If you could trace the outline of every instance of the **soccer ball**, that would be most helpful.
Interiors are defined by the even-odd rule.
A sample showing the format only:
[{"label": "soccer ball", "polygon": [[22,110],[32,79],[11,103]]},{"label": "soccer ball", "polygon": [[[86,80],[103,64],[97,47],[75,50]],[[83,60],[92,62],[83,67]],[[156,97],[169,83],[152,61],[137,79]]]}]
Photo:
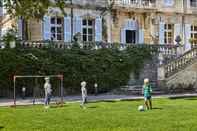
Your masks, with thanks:
[{"label": "soccer ball", "polygon": [[144,107],[145,106],[142,105],[138,106],[138,111],[144,111]]}]

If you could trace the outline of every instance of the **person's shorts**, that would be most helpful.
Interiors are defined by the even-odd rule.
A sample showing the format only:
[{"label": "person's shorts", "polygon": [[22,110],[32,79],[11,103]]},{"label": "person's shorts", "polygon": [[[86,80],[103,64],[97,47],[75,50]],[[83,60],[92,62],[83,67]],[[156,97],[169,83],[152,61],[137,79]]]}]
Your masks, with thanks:
[{"label": "person's shorts", "polygon": [[150,100],[151,100],[151,96],[145,96],[144,99],[145,101]]}]

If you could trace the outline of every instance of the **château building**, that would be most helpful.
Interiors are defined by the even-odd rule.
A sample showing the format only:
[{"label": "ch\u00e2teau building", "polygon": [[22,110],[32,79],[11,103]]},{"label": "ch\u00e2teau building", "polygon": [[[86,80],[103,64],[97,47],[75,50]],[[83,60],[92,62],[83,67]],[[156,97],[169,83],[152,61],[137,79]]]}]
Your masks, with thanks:
[{"label": "ch\u00e2teau building", "polygon": [[17,20],[10,19],[4,8],[2,6],[0,15],[1,25],[1,36],[3,36],[9,28],[13,25],[17,26],[18,30],[18,34],[21,39],[26,40],[38,41],[43,40],[48,40],[70,42],[75,34],[79,32],[81,41],[93,42],[96,41],[103,41],[111,43],[121,43],[144,44],[158,44],[173,45],[177,44],[176,40],[177,36],[181,38],[181,44],[183,44],[186,50],[190,49],[192,45],[197,44],[197,0],[72,0],[65,5],[66,16],[62,14],[58,8],[49,8],[48,13],[44,16],[43,21],[31,20],[25,22],[22,18]]}]

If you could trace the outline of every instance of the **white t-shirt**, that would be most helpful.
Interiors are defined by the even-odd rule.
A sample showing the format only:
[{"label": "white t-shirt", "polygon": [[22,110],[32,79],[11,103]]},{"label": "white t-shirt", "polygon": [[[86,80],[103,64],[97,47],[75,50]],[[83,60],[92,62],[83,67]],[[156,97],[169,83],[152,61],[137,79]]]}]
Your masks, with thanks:
[{"label": "white t-shirt", "polygon": [[52,93],[51,84],[50,83],[46,83],[44,84],[45,94],[51,94]]},{"label": "white t-shirt", "polygon": [[85,87],[81,87],[82,98],[83,97],[87,97],[87,91]]}]

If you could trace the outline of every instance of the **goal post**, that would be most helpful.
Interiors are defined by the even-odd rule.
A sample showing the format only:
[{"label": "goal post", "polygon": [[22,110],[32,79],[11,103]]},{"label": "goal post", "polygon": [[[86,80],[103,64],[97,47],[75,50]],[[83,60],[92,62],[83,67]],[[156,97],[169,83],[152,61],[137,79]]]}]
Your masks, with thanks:
[{"label": "goal post", "polygon": [[[39,79],[39,78],[44,80],[44,78],[49,77],[51,80],[51,78],[55,78],[59,80],[60,82],[59,86],[60,84],[59,90],[60,88],[60,93],[58,97],[60,97],[60,103],[63,103],[64,101],[63,96],[64,98],[63,91],[63,75],[14,75],[13,80],[13,91],[14,89],[13,94],[14,92],[13,96],[14,106],[16,106],[16,100],[17,96],[16,95],[16,84],[18,79],[24,79],[22,78],[31,79]],[[33,101],[35,101],[35,98],[33,98]],[[53,86],[52,84],[52,88],[53,90]],[[43,85],[44,87],[44,82]],[[33,93],[34,95],[34,90]]]}]

